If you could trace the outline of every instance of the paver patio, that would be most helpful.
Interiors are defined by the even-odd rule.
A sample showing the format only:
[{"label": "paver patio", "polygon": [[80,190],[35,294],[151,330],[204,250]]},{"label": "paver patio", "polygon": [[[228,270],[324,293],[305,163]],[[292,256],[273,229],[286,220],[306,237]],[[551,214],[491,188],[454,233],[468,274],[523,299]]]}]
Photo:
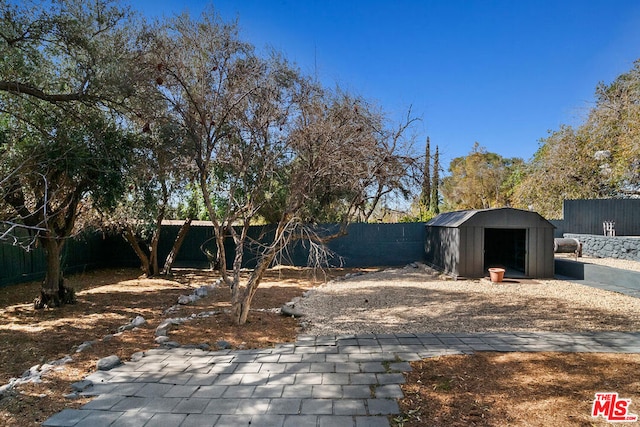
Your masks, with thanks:
[{"label": "paver patio", "polygon": [[402,397],[400,386],[404,381],[403,371],[410,370],[409,361],[450,354],[462,354],[480,351],[524,351],[640,353],[640,332],[556,333],[524,333],[394,334],[335,336],[300,336],[296,343],[282,344],[270,349],[207,351],[192,349],[153,349],[110,371],[95,372],[86,378],[95,384],[83,393],[98,396],[78,410],[65,410],[44,421],[43,426],[165,426],[306,426],[322,427],[335,426],[366,427],[389,426],[388,416],[399,413],[397,399]]}]

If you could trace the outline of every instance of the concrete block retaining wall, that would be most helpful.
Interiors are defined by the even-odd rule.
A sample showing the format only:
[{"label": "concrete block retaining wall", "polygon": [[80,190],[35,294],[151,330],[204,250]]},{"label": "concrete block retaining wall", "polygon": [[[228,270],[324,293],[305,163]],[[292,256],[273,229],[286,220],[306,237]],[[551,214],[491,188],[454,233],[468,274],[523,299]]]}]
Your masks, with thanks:
[{"label": "concrete block retaining wall", "polygon": [[601,258],[614,258],[631,260],[636,261],[640,261],[640,237],[608,236],[603,236],[587,234],[577,234],[565,233],[563,237],[578,239],[583,245],[583,254]]}]

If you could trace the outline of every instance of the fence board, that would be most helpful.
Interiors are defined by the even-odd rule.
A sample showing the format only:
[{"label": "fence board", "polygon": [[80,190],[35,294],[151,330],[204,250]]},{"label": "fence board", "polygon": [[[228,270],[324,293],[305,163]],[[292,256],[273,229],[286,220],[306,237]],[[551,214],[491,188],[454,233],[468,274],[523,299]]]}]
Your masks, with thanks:
[{"label": "fence board", "polygon": [[640,235],[640,199],[597,199],[595,200],[565,200],[563,208],[564,221],[562,225],[565,233],[588,234],[603,235],[603,221],[615,221],[616,236],[636,236]]},{"label": "fence board", "polygon": [[[424,260],[424,248],[425,230],[424,223],[404,223],[400,224],[353,224],[349,226],[347,235],[330,242],[328,246],[337,255],[330,259],[330,266],[360,267],[405,265],[410,262]],[[125,240],[118,236],[105,236],[98,232],[88,231],[65,243],[63,254],[63,267],[66,273],[78,272],[98,268],[138,267],[139,262],[134,252]],[[21,249],[7,244],[0,244],[0,286],[44,278],[46,267],[43,250],[39,248],[27,253]],[[210,266],[207,258],[200,249],[200,245],[208,241],[206,247],[215,252],[212,227],[200,226],[192,226],[189,231],[174,265],[179,267],[206,268]],[[280,261],[285,265],[306,266],[308,257],[308,244],[297,241]],[[179,226],[163,226],[159,247],[159,258],[162,265],[169,252],[179,230]],[[253,239],[268,238],[273,226],[250,227],[249,236]],[[256,252],[250,247],[245,250],[243,267],[250,268],[256,264]],[[232,264],[235,249],[230,239],[227,239],[226,252],[229,268]],[[322,227],[335,230],[337,226],[330,224]]]}]

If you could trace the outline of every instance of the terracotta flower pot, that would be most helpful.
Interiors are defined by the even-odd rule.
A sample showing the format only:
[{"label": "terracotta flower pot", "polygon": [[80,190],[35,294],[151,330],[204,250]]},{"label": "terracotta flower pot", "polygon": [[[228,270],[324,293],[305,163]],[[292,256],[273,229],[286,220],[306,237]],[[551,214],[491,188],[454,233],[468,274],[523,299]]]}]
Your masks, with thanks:
[{"label": "terracotta flower pot", "polygon": [[491,282],[496,282],[494,283],[502,282],[502,281],[504,277],[505,269],[501,268],[489,268],[490,278]]}]

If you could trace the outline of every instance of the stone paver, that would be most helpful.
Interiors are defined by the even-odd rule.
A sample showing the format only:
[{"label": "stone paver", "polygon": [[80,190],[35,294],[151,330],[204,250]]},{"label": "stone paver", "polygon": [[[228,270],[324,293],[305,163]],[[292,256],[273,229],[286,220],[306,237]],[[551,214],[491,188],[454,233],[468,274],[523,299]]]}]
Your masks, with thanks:
[{"label": "stone paver", "polygon": [[66,409],[45,421],[43,425],[48,427],[115,426],[236,426],[241,425],[287,427],[324,426],[389,427],[388,417],[399,413],[397,400],[403,396],[400,386],[405,380],[403,372],[410,371],[409,361],[451,354],[465,354],[480,351],[535,351],[640,353],[640,332],[603,332],[567,333],[502,332],[498,333],[416,333],[337,336],[300,336],[295,344],[288,343],[270,349],[216,352],[193,349],[152,349],[136,362],[127,363],[107,372],[97,372],[86,377],[95,384],[82,393],[96,398],[77,410]]}]

